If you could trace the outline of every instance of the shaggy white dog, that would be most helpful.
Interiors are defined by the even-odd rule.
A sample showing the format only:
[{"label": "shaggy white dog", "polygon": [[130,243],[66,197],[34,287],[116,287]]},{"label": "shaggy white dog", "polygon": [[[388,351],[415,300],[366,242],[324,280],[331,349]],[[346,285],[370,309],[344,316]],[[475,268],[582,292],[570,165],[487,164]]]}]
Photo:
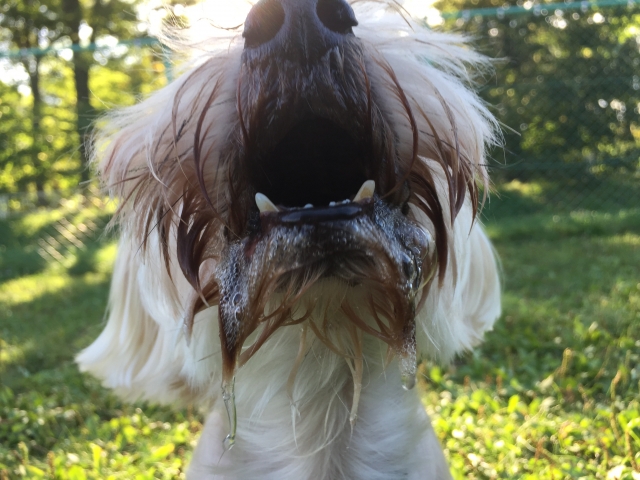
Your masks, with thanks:
[{"label": "shaggy white dog", "polygon": [[196,404],[210,412],[189,471],[189,479],[369,479],[450,479],[442,451],[414,387],[417,356],[447,361],[457,352],[474,347],[500,314],[500,289],[492,247],[475,219],[480,184],[487,186],[484,148],[495,140],[495,121],[469,87],[469,75],[485,63],[456,36],[435,32],[414,21],[397,1],[263,0],[254,5],[242,27],[223,31],[211,25],[209,38],[181,38],[191,53],[183,76],[138,105],[113,114],[99,134],[94,153],[101,179],[121,204],[116,220],[122,233],[111,291],[108,323],[99,338],[77,357],[80,365],[125,398],[177,404]]}]

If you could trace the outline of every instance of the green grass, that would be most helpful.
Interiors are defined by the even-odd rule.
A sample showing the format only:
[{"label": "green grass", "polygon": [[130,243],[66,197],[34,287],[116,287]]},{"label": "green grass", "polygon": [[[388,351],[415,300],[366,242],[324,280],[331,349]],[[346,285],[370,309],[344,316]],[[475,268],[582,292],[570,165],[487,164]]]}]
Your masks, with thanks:
[{"label": "green grass", "polygon": [[[504,272],[504,315],[483,346],[446,368],[425,364],[420,367],[424,400],[457,479],[640,479],[640,210],[631,208],[614,213],[593,214],[584,212],[504,218],[487,226],[501,258]],[[121,479],[181,478],[202,424],[198,414],[147,405],[124,404],[100,387],[94,379],[79,373],[73,362],[73,355],[97,336],[101,328],[115,246],[109,239],[72,253],[60,264],[42,259],[33,245],[61,215],[79,222],[109,214],[95,207],[39,212],[0,223],[0,399],[0,478]]]},{"label": "green grass", "polygon": [[424,366],[427,387],[426,404],[448,451],[457,478],[508,478],[515,479],[614,478],[638,480],[640,475],[640,224],[636,210],[615,215],[576,214],[546,218],[528,218],[490,225],[488,229],[502,259],[504,274],[504,315],[493,332],[487,335],[485,344],[442,375],[437,367]]},{"label": "green grass", "polygon": [[181,478],[201,426],[200,419],[192,414],[158,407],[124,404],[104,390],[93,378],[79,373],[72,357],[95,338],[101,330],[109,285],[111,267],[116,250],[114,241],[90,242],[86,248],[73,251],[61,263],[44,260],[37,252],[37,239],[55,232],[52,225],[63,216],[76,223],[92,220],[96,223],[113,209],[89,207],[41,211],[0,224],[0,270],[2,274],[0,286],[0,478],[121,479]]}]

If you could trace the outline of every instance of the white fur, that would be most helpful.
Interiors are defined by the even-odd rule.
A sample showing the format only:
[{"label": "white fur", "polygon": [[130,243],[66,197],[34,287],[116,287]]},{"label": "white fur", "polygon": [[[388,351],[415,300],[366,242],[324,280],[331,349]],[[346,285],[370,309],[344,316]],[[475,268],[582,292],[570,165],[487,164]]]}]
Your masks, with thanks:
[{"label": "white fur", "polygon": [[[217,308],[209,308],[196,316],[190,344],[186,339],[181,326],[196,293],[184,278],[173,257],[169,275],[161,258],[158,233],[154,229],[143,252],[134,228],[139,212],[134,201],[121,215],[122,236],[111,289],[108,323],[99,338],[76,358],[83,371],[89,371],[125,398],[168,403],[195,403],[211,410],[189,472],[190,479],[363,479],[449,479],[443,454],[416,392],[402,390],[396,361],[385,367],[386,347],[365,334],[363,383],[357,422],[352,429],[349,419],[354,381],[347,363],[307,332],[309,346],[291,388],[287,384],[299,351],[302,326],[281,328],[236,375],[238,443],[223,455],[222,442],[229,429],[220,395],[221,371]],[[447,142],[460,144],[460,154],[471,158],[482,178],[485,145],[494,141],[495,124],[480,100],[466,86],[468,64],[480,65],[484,61],[460,43],[460,38],[431,31],[385,7],[386,2],[352,2],[360,25],[355,32],[376,55],[380,55],[392,66],[414,110],[426,113],[433,126],[416,114],[420,136],[419,159],[432,166],[442,204],[449,204],[444,174],[434,159],[439,155],[431,127]],[[115,185],[134,171],[157,172],[160,165],[152,153],[159,147],[184,149],[186,140],[172,146],[163,132],[171,129],[172,112],[177,109],[178,119],[187,117],[202,100],[207,87],[219,79],[224,98],[206,113],[211,128],[205,139],[214,154],[230,133],[224,121],[233,108],[241,45],[237,33],[200,42],[183,77],[143,102],[112,117],[96,155],[105,159],[99,166],[106,185]],[[448,362],[455,353],[474,347],[500,315],[500,288],[493,250],[479,223],[473,221],[471,204],[467,201],[453,223],[449,217],[450,259],[443,283],[434,282],[417,320],[419,353]],[[401,149],[410,145],[408,121],[404,112],[390,100],[386,112],[398,127]],[[155,176],[157,187],[179,213],[178,193]],[[433,229],[427,218],[414,208],[414,214],[425,230]],[[186,84],[189,90],[176,107],[172,100]],[[169,234],[169,252],[174,252],[175,230]],[[215,267],[211,262],[200,273],[204,277]],[[127,195],[126,186],[115,195]]]}]

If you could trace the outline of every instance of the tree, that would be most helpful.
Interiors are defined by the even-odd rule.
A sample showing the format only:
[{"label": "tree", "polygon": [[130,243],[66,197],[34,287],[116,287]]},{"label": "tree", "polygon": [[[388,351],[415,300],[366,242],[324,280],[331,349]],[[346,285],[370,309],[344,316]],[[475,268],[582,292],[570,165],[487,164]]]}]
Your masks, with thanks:
[{"label": "tree", "polygon": [[77,129],[80,140],[79,151],[84,164],[81,170],[81,181],[87,181],[90,173],[86,167],[87,155],[86,147],[89,139],[91,126],[95,118],[95,111],[91,106],[89,85],[90,77],[90,70],[93,63],[92,52],[81,49],[81,29],[84,28],[90,32],[87,39],[89,44],[93,44],[100,35],[109,35],[119,38],[132,39],[142,34],[136,28],[138,21],[135,12],[134,0],[130,2],[119,0],[95,0],[91,1],[71,0],[62,0],[63,21],[65,26],[65,33],[70,37],[74,50],[74,57],[73,61],[76,97]]},{"label": "tree", "polygon": [[[2,14],[0,18],[0,33],[2,38],[14,47],[27,51],[48,45],[51,41],[58,37],[60,33],[56,15],[45,5],[36,0],[11,0],[1,8]],[[41,126],[43,106],[40,72],[41,57],[33,54],[26,54],[18,57],[17,62],[21,64],[28,75],[32,98],[30,121],[31,142],[24,152],[28,156],[32,167],[29,177],[35,184],[36,190],[40,192],[44,189],[44,185],[47,175],[46,166],[41,160],[47,149]]]},{"label": "tree", "polygon": [[[14,51],[20,48],[20,53],[7,57],[13,66],[8,71],[12,74],[0,79],[2,124],[0,139],[4,147],[0,152],[0,191],[33,190],[40,192],[46,189],[65,188],[90,178],[86,164],[86,141],[94,120],[104,107],[104,102],[114,105],[134,103],[137,94],[148,93],[160,75],[152,71],[162,70],[162,63],[155,60],[151,50],[133,47],[114,51],[95,49],[95,42],[110,36],[114,40],[131,40],[146,33],[137,29],[136,0],[129,2],[118,0],[48,0],[45,4],[38,0],[11,0],[0,6],[0,40]],[[24,83],[9,77],[18,77],[23,68],[28,80]],[[71,47],[73,57],[67,57],[65,51],[57,54],[61,47]],[[30,87],[31,95],[26,95],[26,85]]]},{"label": "tree", "polygon": [[[24,171],[24,166],[21,161],[22,155],[18,146],[21,142],[26,144],[31,138],[29,133],[29,113],[30,107],[16,89],[0,83],[0,191],[9,192],[14,190],[16,183],[21,181]],[[28,173],[34,167],[30,162],[27,166]]]}]

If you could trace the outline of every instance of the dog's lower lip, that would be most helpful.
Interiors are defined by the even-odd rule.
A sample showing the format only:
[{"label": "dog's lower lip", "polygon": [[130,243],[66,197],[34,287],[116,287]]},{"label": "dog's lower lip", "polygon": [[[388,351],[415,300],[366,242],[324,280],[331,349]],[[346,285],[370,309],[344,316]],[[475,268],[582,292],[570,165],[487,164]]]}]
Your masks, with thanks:
[{"label": "dog's lower lip", "polygon": [[274,226],[294,226],[306,224],[314,224],[328,222],[347,221],[352,220],[358,217],[370,214],[373,210],[373,199],[369,198],[356,202],[351,202],[325,207],[307,207],[292,209],[276,212],[262,212],[260,215],[263,233]]}]

